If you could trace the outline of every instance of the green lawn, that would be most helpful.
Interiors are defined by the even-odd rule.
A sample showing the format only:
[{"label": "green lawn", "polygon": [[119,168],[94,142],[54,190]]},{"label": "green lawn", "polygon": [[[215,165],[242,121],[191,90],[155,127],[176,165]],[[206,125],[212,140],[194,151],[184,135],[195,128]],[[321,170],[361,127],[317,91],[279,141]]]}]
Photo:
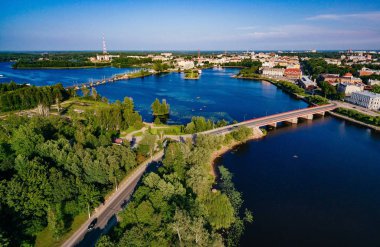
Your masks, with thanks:
[{"label": "green lawn", "polygon": [[151,128],[150,130],[150,134],[154,134],[155,135],[160,133],[161,132],[162,132],[167,135],[180,135],[185,133],[181,132],[181,125],[159,125],[160,128]]},{"label": "green lawn", "polygon": [[63,242],[69,238],[83,223],[87,220],[88,216],[86,213],[81,213],[75,217],[71,226],[71,230],[65,233],[61,238],[57,239],[54,238],[52,233],[48,227],[47,227],[36,236],[36,240],[35,245],[37,247],[50,247],[61,246]]}]

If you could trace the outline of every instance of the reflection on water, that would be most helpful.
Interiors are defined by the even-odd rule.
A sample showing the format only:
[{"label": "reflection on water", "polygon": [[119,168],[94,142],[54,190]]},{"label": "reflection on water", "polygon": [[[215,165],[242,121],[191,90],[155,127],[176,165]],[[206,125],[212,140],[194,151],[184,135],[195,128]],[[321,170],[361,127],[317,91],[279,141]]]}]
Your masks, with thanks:
[{"label": "reflection on water", "polygon": [[234,173],[234,181],[239,191],[242,191],[246,207],[253,211],[255,222],[248,226],[241,242],[241,246],[377,246],[380,241],[380,237],[378,233],[380,218],[380,133],[346,122],[327,116],[310,121],[306,121],[296,125],[285,125],[269,132],[268,136],[261,140],[253,141],[241,146],[235,151],[226,154],[219,159],[217,165],[225,165]]}]

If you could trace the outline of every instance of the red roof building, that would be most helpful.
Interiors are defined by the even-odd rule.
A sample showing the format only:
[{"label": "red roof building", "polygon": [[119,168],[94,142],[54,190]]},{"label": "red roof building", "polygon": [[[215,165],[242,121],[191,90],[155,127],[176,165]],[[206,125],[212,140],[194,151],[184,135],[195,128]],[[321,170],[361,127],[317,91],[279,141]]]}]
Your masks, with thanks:
[{"label": "red roof building", "polygon": [[284,72],[284,76],[288,78],[289,79],[301,79],[302,75],[302,71],[300,69],[296,68],[286,68]]},{"label": "red roof building", "polygon": [[123,143],[123,139],[119,138],[115,138],[114,141],[115,144],[117,144],[121,145]]}]

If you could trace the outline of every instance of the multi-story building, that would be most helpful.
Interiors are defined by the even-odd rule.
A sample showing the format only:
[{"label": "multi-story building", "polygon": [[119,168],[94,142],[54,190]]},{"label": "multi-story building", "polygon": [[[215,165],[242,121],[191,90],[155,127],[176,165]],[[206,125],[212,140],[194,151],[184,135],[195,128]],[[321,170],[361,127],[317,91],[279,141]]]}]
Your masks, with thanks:
[{"label": "multi-story building", "polygon": [[351,96],[348,100],[350,102],[357,105],[373,110],[380,110],[380,94],[373,93],[368,91],[363,91],[365,92],[353,92]]},{"label": "multi-story building", "polygon": [[286,68],[284,72],[284,76],[288,78],[289,79],[293,79],[298,80],[296,79],[301,79],[302,75],[302,71],[298,68]]},{"label": "multi-story building", "polygon": [[180,61],[177,61],[178,66],[182,69],[186,69],[185,70],[194,68],[194,66],[195,66],[193,61],[182,60],[178,60]]},{"label": "multi-story building", "polygon": [[324,74],[320,75],[321,80],[325,81],[333,85],[335,85],[339,83],[362,83],[362,81],[360,78],[352,77],[354,76],[350,73],[347,73],[343,76],[339,76],[339,74]]},{"label": "multi-story building", "polygon": [[262,70],[262,74],[265,76],[272,77],[283,77],[285,69],[283,68],[263,68]]},{"label": "multi-story building", "polygon": [[341,92],[345,94],[345,96],[351,96],[352,93],[356,92],[360,92],[364,91],[364,85],[362,84],[344,83],[339,83],[338,86],[338,92]]}]

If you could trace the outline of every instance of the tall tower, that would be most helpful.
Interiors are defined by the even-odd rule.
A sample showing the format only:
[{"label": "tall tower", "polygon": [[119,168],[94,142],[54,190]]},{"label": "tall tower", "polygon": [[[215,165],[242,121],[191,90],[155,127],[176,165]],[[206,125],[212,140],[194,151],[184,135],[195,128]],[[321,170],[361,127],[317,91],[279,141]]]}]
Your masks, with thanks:
[{"label": "tall tower", "polygon": [[198,67],[200,63],[200,49],[198,47]]},{"label": "tall tower", "polygon": [[103,48],[103,53],[104,55],[107,54],[106,43],[104,36],[104,33],[103,36],[102,40]]}]

